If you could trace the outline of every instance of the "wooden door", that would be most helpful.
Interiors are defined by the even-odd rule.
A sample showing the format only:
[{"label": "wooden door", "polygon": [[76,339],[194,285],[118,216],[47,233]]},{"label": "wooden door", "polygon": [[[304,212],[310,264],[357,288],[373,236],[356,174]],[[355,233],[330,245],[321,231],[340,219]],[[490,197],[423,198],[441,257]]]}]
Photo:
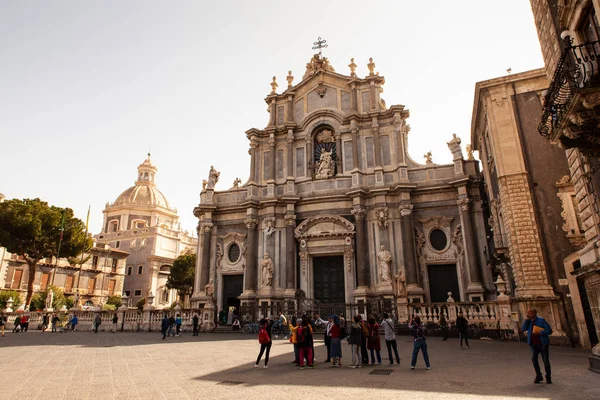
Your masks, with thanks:
[{"label": "wooden door", "polygon": [[328,256],[326,257],[316,257],[313,259],[314,283],[314,299],[319,301],[324,304],[341,304],[345,303],[345,290],[343,256]]},{"label": "wooden door", "polygon": [[456,301],[460,301],[461,298],[456,268],[456,264],[443,264],[441,265],[428,265],[428,269],[429,277],[431,302],[445,302],[448,297],[448,292],[452,292],[452,296]]},{"label": "wooden door", "polygon": [[116,280],[110,280],[109,283],[108,292],[109,290],[109,295],[113,295],[114,293],[116,282]]},{"label": "wooden door", "polygon": [[95,288],[96,283],[96,279],[94,278],[89,278],[88,283],[88,294],[93,294],[93,292]]},{"label": "wooden door", "polygon": [[12,289],[20,289],[21,287],[21,282],[23,271],[21,270],[15,270],[14,273],[12,283]]},{"label": "wooden door", "polygon": [[70,275],[72,276],[67,276],[66,281],[65,288],[65,292],[69,293],[70,292],[71,292],[73,288],[74,276]]},{"label": "wooden door", "polygon": [[43,273],[41,279],[40,289],[43,290],[44,290],[47,288],[50,274],[48,273]]}]

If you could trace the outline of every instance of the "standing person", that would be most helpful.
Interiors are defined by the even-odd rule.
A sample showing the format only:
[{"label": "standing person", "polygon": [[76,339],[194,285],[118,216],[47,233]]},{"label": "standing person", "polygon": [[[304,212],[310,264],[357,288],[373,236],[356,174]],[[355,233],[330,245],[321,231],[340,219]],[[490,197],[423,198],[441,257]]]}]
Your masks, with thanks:
[{"label": "standing person", "polygon": [[181,335],[182,319],[180,315],[181,314],[177,314],[175,320],[176,332],[176,336],[180,336]]},{"label": "standing person", "polygon": [[175,336],[175,332],[174,334],[173,330],[175,326],[175,319],[173,315],[171,315],[168,320],[169,324],[168,330],[167,333],[167,337],[169,337],[172,335],[174,338]]},{"label": "standing person", "polygon": [[265,318],[263,318],[259,323],[260,328],[258,340],[261,345],[260,352],[257,358],[254,368],[258,368],[261,359],[266,350],[264,366],[265,369],[268,368],[268,364],[270,351],[272,344],[271,332],[272,330],[273,322]]},{"label": "standing person", "polygon": [[74,331],[76,330],[76,326],[78,323],[78,316],[75,314],[74,313],[71,322],[71,330]]},{"label": "standing person", "polygon": [[233,310],[230,309],[228,312],[227,319],[227,324],[228,326],[232,326],[233,320]]},{"label": "standing person", "polygon": [[370,352],[371,356],[371,365],[375,365],[375,354],[376,356],[378,365],[381,365],[381,346],[379,332],[380,325],[376,322],[374,317],[369,317],[367,327],[368,327],[369,335],[367,339],[367,347]]},{"label": "standing person", "polygon": [[21,328],[21,332],[27,332],[28,330],[29,320],[29,316],[28,314],[24,314],[21,318],[20,322]]},{"label": "standing person", "polygon": [[552,329],[545,319],[537,316],[537,311],[534,307],[527,310],[527,317],[522,326],[522,331],[527,333],[527,342],[531,350],[531,357],[536,375],[534,379],[534,383],[539,383],[543,380],[539,363],[539,354],[541,353],[545,371],[546,383],[548,384],[552,384],[551,373],[551,367],[549,359],[549,337],[552,333]]},{"label": "standing person", "polygon": [[198,330],[199,318],[197,314],[194,314],[193,319],[192,317],[193,327],[193,336],[198,336]]},{"label": "standing person", "polygon": [[15,316],[14,323],[13,333],[18,332],[20,329],[20,322],[21,320],[19,316],[17,316],[19,315]]},{"label": "standing person", "polygon": [[163,336],[162,339],[165,339],[166,337],[169,325],[169,320],[166,314],[165,313],[161,322],[161,332]]},{"label": "standing person", "polygon": [[221,309],[218,314],[218,318],[219,322],[218,323],[219,325],[223,325],[224,323],[224,313],[223,309]]},{"label": "standing person", "polygon": [[387,313],[383,313],[383,318],[382,325],[384,329],[386,346],[388,351],[389,360],[390,360],[389,364],[392,365],[394,361],[392,354],[392,349],[393,349],[397,364],[400,364],[400,359],[397,348],[396,336],[394,332],[393,324],[392,320]]},{"label": "standing person", "polygon": [[359,323],[360,321],[360,316],[356,315],[354,318],[353,322],[350,327],[350,330],[348,338],[348,342],[351,347],[352,359],[351,363],[350,368],[358,368],[362,367],[362,358],[360,349],[362,341],[362,329]]},{"label": "standing person", "polygon": [[56,329],[59,319],[57,315],[56,314],[52,314],[51,325],[51,333],[56,333]]},{"label": "standing person", "polygon": [[293,362],[294,363],[298,366],[299,366],[299,349],[297,339],[297,331],[299,327],[298,325],[296,316],[292,316],[291,324],[289,325],[290,335],[290,341],[293,345],[295,358]]},{"label": "standing person", "polygon": [[445,341],[448,339],[448,325],[445,317],[443,313],[443,311],[440,315],[440,318],[439,323],[443,338],[442,340]]},{"label": "standing person", "polygon": [[49,322],[49,318],[48,314],[44,314],[42,318],[42,333],[43,333],[47,330]]},{"label": "standing person", "polygon": [[412,358],[411,365],[410,369],[415,369],[418,354],[420,349],[422,351],[427,370],[431,370],[431,367],[428,355],[427,346],[424,330],[424,328],[421,323],[420,317],[416,315],[411,321],[409,325],[414,338],[414,345]]},{"label": "standing person", "polygon": [[71,330],[72,324],[72,320],[73,316],[74,315],[70,314],[68,316],[68,321],[66,325],[66,330],[67,332],[70,328]]},{"label": "standing person", "polygon": [[459,332],[460,341],[460,345],[462,348],[463,344],[463,339],[464,337],[465,344],[467,349],[469,349],[468,336],[468,322],[466,318],[464,318],[464,314],[461,310],[458,315],[456,322],[456,326]]},{"label": "standing person", "polygon": [[285,327],[287,324],[287,319],[284,314],[283,311],[280,311],[278,320],[273,327],[277,327],[279,333],[274,338],[278,339],[280,334],[284,334],[284,339],[287,339],[287,335],[285,335]]},{"label": "standing person", "polygon": [[94,321],[94,333],[96,333],[97,334],[102,321],[101,322],[101,318],[100,314],[96,314]]},{"label": "standing person", "polygon": [[333,324],[333,321],[330,317],[327,322],[320,318],[319,314],[315,314],[315,324],[320,325],[325,325],[324,336],[324,341],[327,351],[327,357],[325,362],[331,362],[330,351],[331,353],[331,338],[330,331]]},{"label": "standing person", "polygon": [[117,329],[118,321],[118,317],[116,312],[113,316],[112,321],[113,326],[112,329],[112,333],[116,333]]},{"label": "standing person", "polygon": [[308,318],[303,318],[300,326],[297,331],[297,339],[299,350],[299,356],[300,368],[304,370],[304,360],[306,357],[308,367],[314,368],[313,352],[312,330],[309,324]]},{"label": "standing person", "polygon": [[341,322],[339,318],[335,314],[330,317],[333,322],[333,324],[330,330],[331,344],[331,351],[330,355],[333,361],[333,367],[342,367],[342,359],[341,336]]},{"label": "standing person", "polygon": [[1,335],[2,337],[6,336],[4,334],[5,327],[7,320],[3,312],[0,312],[0,327]]},{"label": "standing person", "polygon": [[363,365],[369,365],[369,361],[367,345],[367,339],[369,335],[369,331],[367,325],[360,315],[359,316],[360,320],[359,324],[361,327],[363,333],[362,336],[361,348],[362,362]]}]

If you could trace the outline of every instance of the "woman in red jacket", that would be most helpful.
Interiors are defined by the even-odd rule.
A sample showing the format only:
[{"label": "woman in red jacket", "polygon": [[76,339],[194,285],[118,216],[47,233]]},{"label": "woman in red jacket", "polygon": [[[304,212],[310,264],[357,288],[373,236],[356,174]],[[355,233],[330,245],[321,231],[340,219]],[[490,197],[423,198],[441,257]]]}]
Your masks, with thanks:
[{"label": "woman in red jacket", "polygon": [[374,352],[376,353],[377,359],[377,363],[381,366],[381,354],[380,356],[381,346],[379,332],[380,325],[376,322],[374,317],[370,317],[368,320],[368,328],[369,334],[367,338],[367,349],[370,350],[371,358],[371,365],[375,365],[375,357]]},{"label": "woman in red jacket", "polygon": [[340,320],[337,315],[334,315],[330,318],[333,320],[333,324],[330,330],[331,344],[330,356],[333,361],[333,367],[341,367],[342,354],[341,341],[341,329]]}]

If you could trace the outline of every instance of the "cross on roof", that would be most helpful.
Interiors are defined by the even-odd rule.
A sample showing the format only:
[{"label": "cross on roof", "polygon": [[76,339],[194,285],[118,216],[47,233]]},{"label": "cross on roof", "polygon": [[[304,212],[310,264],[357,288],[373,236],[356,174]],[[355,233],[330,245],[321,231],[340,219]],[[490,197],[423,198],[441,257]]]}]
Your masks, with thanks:
[{"label": "cross on roof", "polygon": [[312,44],[315,45],[311,48],[314,50],[319,50],[319,57],[322,57],[322,48],[326,48],[329,46],[326,44],[326,40],[320,38],[322,37],[318,37],[318,40]]}]

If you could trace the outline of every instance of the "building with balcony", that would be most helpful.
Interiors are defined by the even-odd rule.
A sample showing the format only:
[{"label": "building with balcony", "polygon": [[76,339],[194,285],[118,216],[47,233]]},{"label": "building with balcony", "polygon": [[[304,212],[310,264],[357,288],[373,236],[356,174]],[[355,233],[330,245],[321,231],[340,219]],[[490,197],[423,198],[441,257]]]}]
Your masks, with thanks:
[{"label": "building with balcony", "polygon": [[154,300],[152,306],[160,308],[185,299],[179,299],[175,290],[167,289],[166,284],[174,259],[185,252],[195,252],[197,245],[197,239],[187,232],[181,230],[177,210],[171,207],[164,194],[156,187],[155,180],[157,169],[152,163],[149,156],[139,167],[135,184],[120,194],[114,203],[107,203],[103,211],[104,217],[102,232],[95,236],[97,240],[108,244],[113,248],[123,250],[129,254],[125,271],[123,294],[129,298],[132,306],[152,293]]},{"label": "building with balcony", "polygon": [[[566,226],[562,214],[571,216],[570,223],[577,224],[577,216],[574,211],[568,179],[569,169],[564,151],[550,144],[538,134],[537,127],[542,106],[542,93],[549,85],[544,69],[539,69],[476,83],[471,139],[473,149],[478,151],[484,177],[489,231],[487,237],[488,259],[495,269],[501,273],[507,283],[516,308],[523,318],[528,307],[534,306],[553,326],[553,343],[561,342],[567,344],[579,342],[582,346],[590,347],[585,320],[582,313],[574,314],[573,302],[581,301],[577,285],[569,285],[568,274],[565,268],[565,260],[571,260],[571,254],[577,251],[582,235],[580,226]],[[551,158],[552,168],[547,167]],[[572,261],[568,261],[566,267],[570,267]]]},{"label": "building with balcony", "polygon": [[[530,0],[545,64],[545,70],[550,82],[549,87],[543,98],[543,109],[538,129],[540,134],[554,144],[565,150],[570,172],[564,183],[571,186],[575,201],[574,207],[578,208],[583,234],[582,247],[571,261],[571,276],[575,278],[582,295],[581,308],[585,314],[588,327],[593,327],[589,333],[590,343],[595,344],[590,357],[591,368],[600,372],[600,345],[598,339],[600,332],[600,162],[600,71],[598,62],[600,54],[600,26],[598,22],[600,3],[592,0]],[[572,217],[564,223],[574,226],[575,222]],[[577,234],[576,226],[570,234]]]}]

